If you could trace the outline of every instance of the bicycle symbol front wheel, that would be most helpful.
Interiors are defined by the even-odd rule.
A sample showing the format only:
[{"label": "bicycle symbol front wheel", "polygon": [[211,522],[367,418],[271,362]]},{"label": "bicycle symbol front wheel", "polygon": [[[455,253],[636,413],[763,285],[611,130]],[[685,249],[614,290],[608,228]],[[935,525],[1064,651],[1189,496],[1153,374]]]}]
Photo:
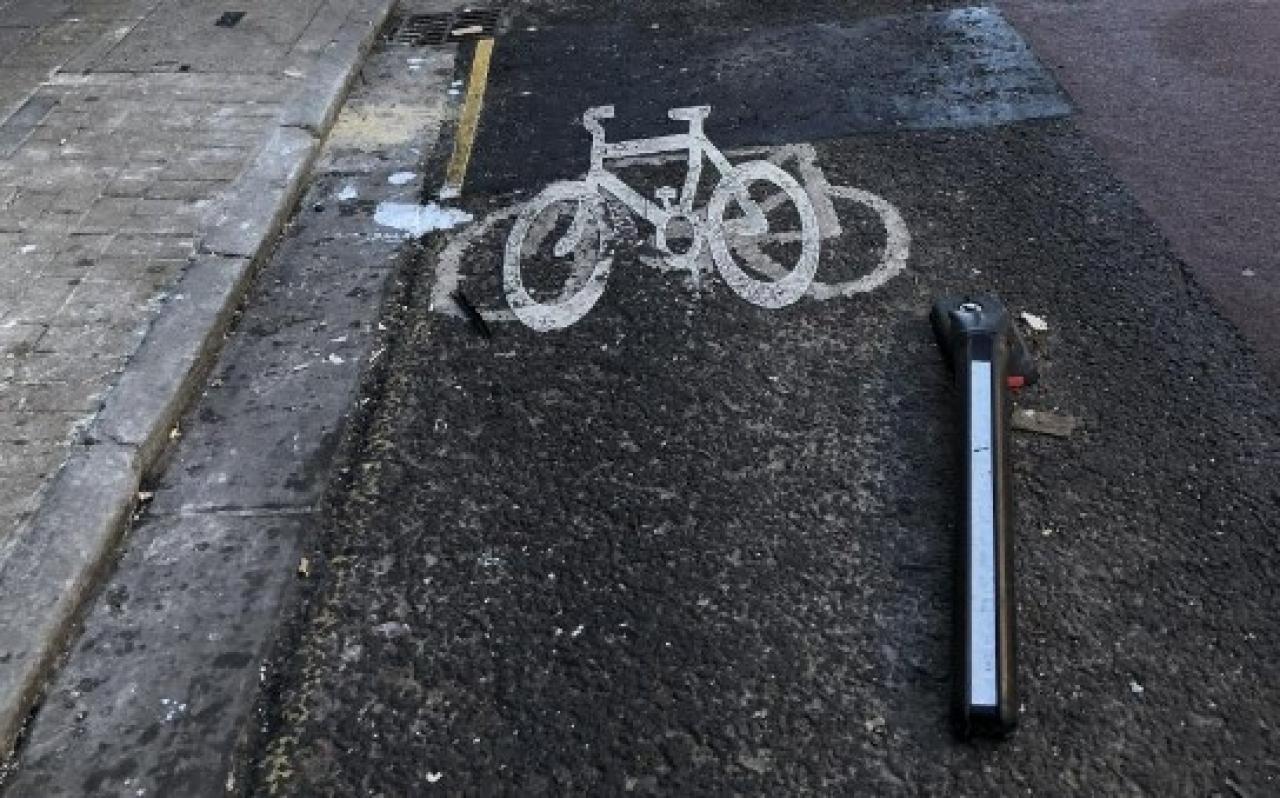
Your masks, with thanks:
[{"label": "bicycle symbol front wheel", "polygon": [[612,266],[611,239],[604,198],[584,182],[570,181],[549,185],[520,212],[507,240],[503,269],[504,294],[514,315],[529,328],[544,332],[568,327],[586,315],[602,295]]},{"label": "bicycle symbol front wheel", "polygon": [[[734,174],[723,179],[708,204],[707,224],[712,255],[718,269],[728,285],[741,297],[761,307],[775,309],[790,305],[806,293],[818,269],[820,237],[817,215],[805,190],[792,176],[775,164],[764,161],[752,161],[736,167]],[[775,269],[749,271],[739,263],[729,245],[744,237],[771,241],[777,250],[773,255],[784,262],[776,279],[768,279]],[[764,216],[764,229],[752,230],[739,219],[725,218],[732,200],[737,204],[754,203]],[[786,225],[787,230],[769,229],[776,223]]]}]

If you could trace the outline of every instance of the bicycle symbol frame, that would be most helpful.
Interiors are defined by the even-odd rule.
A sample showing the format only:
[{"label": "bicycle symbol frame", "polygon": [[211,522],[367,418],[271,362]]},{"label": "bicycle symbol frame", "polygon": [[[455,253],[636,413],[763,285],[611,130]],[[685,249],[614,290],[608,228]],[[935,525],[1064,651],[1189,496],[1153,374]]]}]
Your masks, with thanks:
[{"label": "bicycle symbol frame", "polygon": [[[818,219],[804,187],[780,167],[763,159],[734,165],[705,135],[703,123],[711,111],[709,105],[669,109],[669,118],[689,123],[688,133],[609,143],[601,121],[614,117],[614,106],[598,106],[585,111],[582,124],[592,134],[591,165],[584,180],[555,183],[547,187],[519,215],[506,244],[503,274],[504,292],[513,314],[526,325],[539,331],[565,328],[583,317],[602,295],[612,264],[607,203],[612,198],[655,227],[654,245],[674,267],[692,269],[696,283],[701,277],[697,258],[705,244],[710,246],[713,261],[728,285],[743,298],[764,308],[781,308],[794,302],[806,292],[816,273],[820,248]],[[592,229],[600,236],[600,250],[587,278],[552,302],[539,302],[526,289],[522,272],[523,248],[532,226],[545,211],[562,202],[574,205],[573,218],[564,235],[554,245],[554,255],[561,258],[575,252]],[[795,234],[802,248],[796,263],[775,279],[761,279],[739,266],[730,249],[725,234],[759,236],[768,232],[767,211],[785,199],[794,204],[801,228]],[[688,167],[682,191],[664,185],[655,192],[656,202],[648,200],[606,168],[605,161],[672,153],[687,152]],[[693,207],[706,160],[720,172],[720,180],[704,210]],[[692,231],[690,247],[680,253],[670,249],[667,230],[679,219]],[[783,192],[767,201],[768,209],[751,197],[748,187],[754,180],[772,184]],[[731,201],[743,212],[741,218],[725,219]]]}]

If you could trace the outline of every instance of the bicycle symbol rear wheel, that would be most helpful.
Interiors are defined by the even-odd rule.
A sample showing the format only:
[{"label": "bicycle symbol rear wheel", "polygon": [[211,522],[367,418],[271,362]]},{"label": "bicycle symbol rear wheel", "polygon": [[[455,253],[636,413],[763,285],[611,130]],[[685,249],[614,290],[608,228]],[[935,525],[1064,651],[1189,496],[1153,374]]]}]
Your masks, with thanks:
[{"label": "bicycle symbol rear wheel", "polygon": [[551,184],[521,211],[507,239],[503,269],[503,287],[510,308],[519,320],[535,331],[548,331],[568,327],[586,315],[602,295],[612,266],[612,235],[608,225],[604,198],[584,182],[570,181]]},{"label": "bicycle symbol rear wheel", "polygon": [[[753,161],[737,166],[734,173],[721,180],[708,204],[707,225],[713,259],[725,281],[742,298],[761,307],[772,309],[788,306],[806,293],[818,269],[820,246],[817,216],[805,190],[792,176],[775,164],[764,161]],[[781,272],[781,277],[768,280],[766,271],[757,269],[750,272],[743,268],[731,250],[735,238],[742,236],[743,225],[724,217],[732,202],[738,204],[739,191],[757,204],[765,217],[766,229],[745,234],[756,239],[766,237],[783,244],[779,258],[794,259],[793,267],[785,263],[767,272]],[[791,231],[769,231],[769,214],[785,204],[794,207],[786,215],[794,214]],[[752,192],[754,182],[772,191],[769,196],[759,199]]]}]

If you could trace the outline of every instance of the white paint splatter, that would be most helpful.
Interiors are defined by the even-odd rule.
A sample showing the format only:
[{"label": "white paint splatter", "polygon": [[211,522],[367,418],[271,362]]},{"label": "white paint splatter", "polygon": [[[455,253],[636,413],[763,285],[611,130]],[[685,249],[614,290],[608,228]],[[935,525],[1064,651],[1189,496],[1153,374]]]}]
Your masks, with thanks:
[{"label": "white paint splatter", "polygon": [[412,237],[417,237],[429,232],[439,230],[448,230],[471,221],[472,215],[459,209],[443,207],[434,203],[423,206],[414,204],[391,202],[384,202],[379,204],[375,212],[374,221],[380,225],[397,229]]},{"label": "white paint splatter", "polygon": [[388,177],[388,183],[398,186],[407,184],[415,178],[415,173],[407,171],[401,171],[393,174]]},{"label": "white paint splatter", "polygon": [[32,244],[21,246],[20,250],[23,254],[27,254],[33,252],[37,249],[37,246]]},{"label": "white paint splatter", "polygon": [[356,188],[352,185],[348,184],[341,189],[337,195],[337,199],[341,201],[346,201],[355,199],[359,196]]}]

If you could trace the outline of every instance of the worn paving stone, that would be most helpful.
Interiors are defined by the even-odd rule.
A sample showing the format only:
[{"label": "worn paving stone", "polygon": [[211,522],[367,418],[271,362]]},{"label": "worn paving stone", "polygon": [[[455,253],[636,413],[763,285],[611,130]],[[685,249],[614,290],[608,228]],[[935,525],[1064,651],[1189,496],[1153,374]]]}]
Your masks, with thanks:
[{"label": "worn paving stone", "polygon": [[16,367],[16,380],[27,383],[46,383],[59,382],[72,385],[93,380],[105,374],[119,373],[123,368],[125,356],[98,351],[93,348],[85,348],[82,343],[82,348],[71,353],[75,356],[69,358],[65,352],[57,351],[34,352],[19,360]]},{"label": "worn paving stone", "polygon": [[31,93],[47,75],[47,71],[38,69],[5,67],[0,64],[0,122],[4,121],[13,113],[30,97]]},{"label": "worn paving stone", "polygon": [[75,13],[78,18],[90,21],[115,21],[140,19],[159,4],[161,0],[82,0],[75,5]]},{"label": "worn paving stone", "polygon": [[0,442],[24,445],[36,441],[46,441],[60,444],[65,442],[67,430],[84,421],[84,415],[66,411],[53,411],[49,412],[35,411],[20,412],[6,411],[0,413]]},{"label": "worn paving stone", "polygon": [[70,0],[14,0],[4,9],[6,24],[14,26],[38,27],[52,23],[65,13],[72,5]]},{"label": "worn paving stone", "polygon": [[[121,358],[116,352],[126,352],[136,346],[141,337],[141,331],[93,327],[48,326],[40,337],[30,345],[31,352],[37,354],[77,353],[82,355],[81,359],[100,361]],[[58,381],[56,377],[31,381],[37,382]],[[86,358],[82,356],[86,351],[92,353]],[[63,356],[62,362],[73,362]]]},{"label": "worn paving stone", "polygon": [[0,223],[0,231],[20,231],[37,220],[52,204],[58,196],[57,192],[39,191],[22,186],[18,186],[18,191],[4,211],[4,221]]},{"label": "worn paving stone", "polygon": [[86,275],[94,280],[107,281],[118,281],[137,280],[148,281],[158,286],[163,286],[167,280],[178,273],[188,261],[184,259],[145,259],[110,257],[104,257],[95,262]]},{"label": "worn paving stone", "polygon": [[214,24],[222,10],[201,0],[174,0],[165,4],[143,22],[95,67],[104,71],[172,71],[183,65],[191,72],[218,73],[254,72],[263,73],[278,71],[293,43],[298,40],[323,0],[289,0],[250,7],[245,17],[234,28],[219,27]]},{"label": "worn paving stone", "polygon": [[56,277],[38,277],[25,282],[25,290],[17,297],[15,306],[7,308],[7,312],[3,319],[3,323],[29,323],[45,321],[59,312],[74,289],[67,279]]},{"label": "worn paving stone", "polygon": [[132,215],[137,200],[130,198],[98,197],[76,227],[80,232],[91,233],[107,233],[120,229],[125,219]]},{"label": "worn paving stone", "polygon": [[[0,66],[8,60],[6,55],[17,51],[20,46],[34,35],[34,30],[29,27],[0,27],[0,53],[7,54],[0,57]],[[3,14],[3,9],[0,9],[0,14]]]},{"label": "worn paving stone", "polygon": [[143,190],[142,195],[149,199],[188,199],[193,200],[216,195],[230,183],[226,180],[208,179],[195,180],[189,179],[169,179],[167,175],[162,172],[161,178],[150,184]]},{"label": "worn paving stone", "polygon": [[[105,196],[122,197],[143,197],[161,178],[164,172],[163,166],[159,164],[149,165],[131,165],[120,170],[112,181],[103,192]],[[210,190],[206,185],[196,197],[204,196]]]},{"label": "worn paving stone", "polygon": [[51,70],[60,66],[85,48],[91,46],[112,29],[111,23],[82,21],[73,18],[44,28],[35,36],[11,53],[4,63],[14,67],[25,67]]},{"label": "worn paving stone", "polygon": [[93,410],[111,383],[111,374],[103,373],[85,383],[9,384],[0,393],[0,411],[26,411],[37,412],[60,411],[89,412]]},{"label": "worn paving stone", "polygon": [[38,324],[29,324],[16,323],[12,324],[0,324],[0,357],[7,359],[33,350],[38,340],[45,331],[45,326]]},{"label": "worn paving stone", "polygon": [[51,212],[84,213],[88,211],[102,194],[106,185],[106,181],[94,181],[92,185],[84,183],[64,189],[53,202],[50,208]]},{"label": "worn paving stone", "polygon": [[[6,538],[18,524],[26,520],[38,505],[41,488],[56,471],[65,458],[69,448],[65,441],[66,433],[64,428],[59,440],[48,445],[36,445],[0,439],[0,539]],[[38,415],[51,420],[38,423],[62,424],[68,429],[75,424],[76,414],[53,413],[27,414]],[[0,411],[0,420],[10,416],[7,412]]]},{"label": "worn paving stone", "polygon": [[194,240],[190,235],[150,235],[129,233],[115,236],[102,254],[106,257],[140,260],[185,258],[193,252]]},{"label": "worn paving stone", "polygon": [[91,259],[100,256],[115,237],[111,234],[87,234],[75,233],[65,237],[56,253],[58,257],[78,260],[83,259]]}]

